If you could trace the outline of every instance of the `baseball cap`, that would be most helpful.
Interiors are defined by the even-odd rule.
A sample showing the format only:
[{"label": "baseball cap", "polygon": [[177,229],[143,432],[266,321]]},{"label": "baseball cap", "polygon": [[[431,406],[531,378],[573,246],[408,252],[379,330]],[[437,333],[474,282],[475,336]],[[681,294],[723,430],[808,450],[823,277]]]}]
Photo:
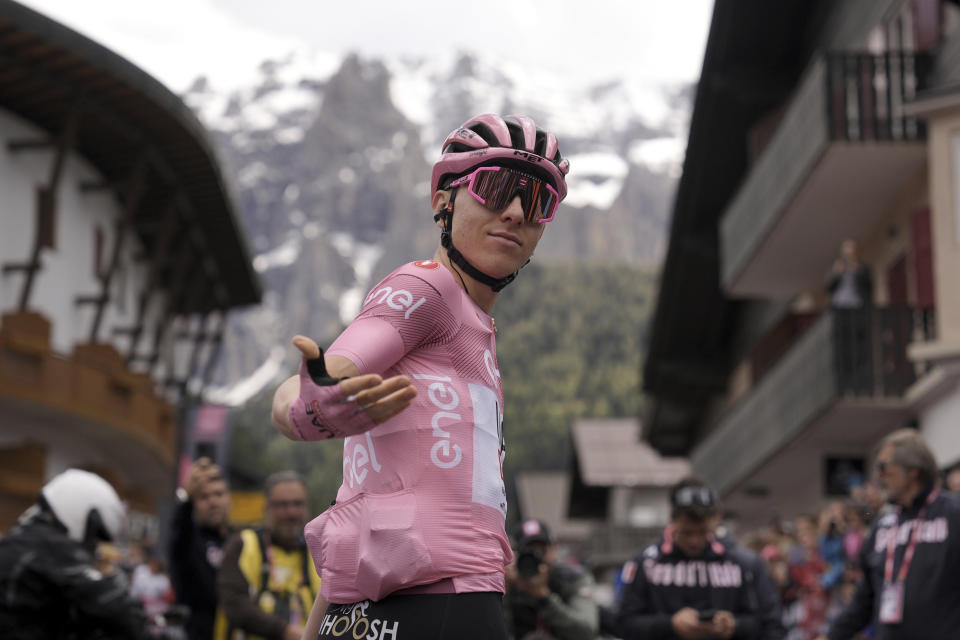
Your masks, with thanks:
[{"label": "baseball cap", "polygon": [[523,521],[517,528],[515,532],[515,537],[517,544],[521,546],[534,542],[542,542],[550,544],[554,541],[547,526],[543,521],[531,518]]}]

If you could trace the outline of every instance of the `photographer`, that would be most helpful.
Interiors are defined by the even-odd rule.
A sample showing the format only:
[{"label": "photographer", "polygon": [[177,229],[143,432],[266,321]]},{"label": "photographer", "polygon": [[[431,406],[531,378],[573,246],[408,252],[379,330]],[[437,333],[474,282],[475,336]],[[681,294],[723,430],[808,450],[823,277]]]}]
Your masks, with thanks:
[{"label": "photographer", "polygon": [[504,612],[508,632],[513,640],[592,640],[597,637],[599,624],[599,608],[591,597],[592,578],[589,573],[580,568],[556,561],[556,547],[545,524],[539,520],[529,519],[521,524],[515,535],[517,546],[515,562],[506,567],[506,593],[504,599]]},{"label": "photographer", "polygon": [[671,521],[659,542],[646,548],[623,568],[624,593],[618,618],[620,636],[625,640],[652,639],[679,639],[699,640],[733,638],[755,640],[762,637],[763,629],[756,590],[764,585],[753,584],[753,565],[745,555],[727,547],[716,539],[713,530],[718,509],[715,494],[701,481],[690,477],[676,485],[671,492]]}]

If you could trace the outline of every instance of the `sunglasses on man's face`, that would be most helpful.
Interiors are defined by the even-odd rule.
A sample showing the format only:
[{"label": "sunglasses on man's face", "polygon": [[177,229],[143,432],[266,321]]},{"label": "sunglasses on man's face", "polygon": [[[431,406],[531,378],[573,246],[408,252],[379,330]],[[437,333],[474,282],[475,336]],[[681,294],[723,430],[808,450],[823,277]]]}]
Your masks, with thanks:
[{"label": "sunglasses on man's face", "polygon": [[272,500],[268,502],[268,506],[273,509],[282,510],[290,508],[297,509],[301,509],[306,508],[307,504],[305,500]]},{"label": "sunglasses on man's face", "polygon": [[891,461],[886,461],[878,460],[875,464],[876,469],[879,474],[884,474],[894,463]]},{"label": "sunglasses on man's face", "polygon": [[692,506],[707,507],[713,507],[716,502],[715,497],[712,491],[705,487],[689,486],[681,489],[677,491],[673,499],[674,506],[679,507],[688,507]]},{"label": "sunglasses on man's face", "polygon": [[467,184],[469,194],[487,208],[498,213],[507,208],[516,196],[520,196],[524,219],[529,222],[545,223],[552,220],[559,203],[559,195],[552,185],[541,179],[514,169],[497,166],[479,167],[472,172],[451,182],[448,188],[452,188]]}]

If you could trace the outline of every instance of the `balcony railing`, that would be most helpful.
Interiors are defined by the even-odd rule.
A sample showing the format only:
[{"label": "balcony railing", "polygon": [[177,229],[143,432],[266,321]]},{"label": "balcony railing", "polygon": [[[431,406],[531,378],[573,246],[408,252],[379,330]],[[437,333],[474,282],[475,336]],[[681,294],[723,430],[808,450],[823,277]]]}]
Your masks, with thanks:
[{"label": "balcony railing", "polygon": [[[907,359],[907,347],[911,342],[931,341],[936,335],[932,310],[896,306],[846,311],[833,310],[822,314],[783,354],[762,378],[719,418],[715,427],[690,455],[694,468],[720,491],[728,490],[824,416],[841,400],[848,399],[865,408],[897,410],[898,404],[888,401],[902,399],[907,389],[926,371],[926,366]],[[883,401],[863,404],[866,399]]]},{"label": "balcony railing", "polygon": [[904,103],[916,94],[920,78],[927,73],[928,58],[901,52],[889,52],[882,54],[852,53],[831,53],[825,56],[828,93],[828,118],[831,138],[835,140],[861,141],[872,140],[923,140],[926,134],[923,122],[904,113]]},{"label": "balcony railing", "polygon": [[[923,145],[926,135],[924,123],[905,113],[904,107],[925,84],[930,60],[925,56],[893,52],[877,55],[866,53],[826,53],[815,59],[800,80],[771,139],[748,171],[721,219],[722,282],[727,291],[743,297],[788,298],[822,276],[823,264],[829,264],[840,241],[875,225],[899,192],[925,160]],[[797,245],[798,234],[814,234],[822,240],[817,245]]]},{"label": "balcony railing", "polygon": [[935,336],[934,309],[918,309],[903,305],[884,308],[843,310],[833,310],[834,360],[838,394],[848,396],[873,397],[901,397],[927,368],[927,363],[914,363],[907,358],[907,346],[911,343],[932,340]]}]

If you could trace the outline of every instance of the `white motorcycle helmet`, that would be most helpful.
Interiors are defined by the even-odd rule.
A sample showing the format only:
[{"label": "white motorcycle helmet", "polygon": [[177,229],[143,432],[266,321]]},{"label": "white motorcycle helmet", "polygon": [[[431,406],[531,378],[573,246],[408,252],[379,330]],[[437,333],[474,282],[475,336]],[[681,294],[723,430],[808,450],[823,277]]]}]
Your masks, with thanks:
[{"label": "white motorcycle helmet", "polygon": [[88,545],[100,540],[117,541],[123,531],[125,520],[125,508],[114,488],[97,474],[77,469],[68,469],[55,477],[42,488],[41,495],[47,506],[60,523],[66,527],[70,538],[82,544]]}]

